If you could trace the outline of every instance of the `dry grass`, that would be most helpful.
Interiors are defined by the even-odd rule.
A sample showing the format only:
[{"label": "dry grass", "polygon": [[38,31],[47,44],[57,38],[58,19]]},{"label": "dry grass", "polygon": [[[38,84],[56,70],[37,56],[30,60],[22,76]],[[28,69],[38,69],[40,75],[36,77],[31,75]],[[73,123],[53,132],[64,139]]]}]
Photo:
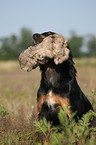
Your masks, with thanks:
[{"label": "dry grass", "polygon": [[78,83],[79,83],[81,88],[85,93],[86,94],[88,95],[89,93],[91,96],[91,92],[96,88],[96,76],[95,78],[96,70],[96,58],[85,58],[83,59],[75,59],[75,61],[77,72],[77,77]]},{"label": "dry grass", "polygon": [[[3,62],[4,61],[0,62],[0,104],[2,104],[7,110],[11,114],[7,116],[5,112],[5,117],[3,117],[3,121],[1,118],[0,123],[0,140],[1,144],[7,141],[9,145],[14,144],[18,141],[20,141],[20,144],[27,144],[27,143],[31,144],[33,140],[33,136],[32,131],[33,133],[34,129],[32,122],[37,119],[37,112],[36,101],[37,91],[39,87],[40,81],[40,74],[39,69],[34,70],[31,72],[23,72],[20,68],[18,61],[13,61]],[[93,91],[96,87],[96,76],[95,78],[96,70],[96,58],[93,58],[89,59],[75,59],[75,61],[77,72],[77,78],[80,85],[80,86],[85,93],[91,95],[92,89]],[[30,136],[31,137],[28,143],[28,137]],[[11,138],[10,136],[11,133]]]},{"label": "dry grass", "polygon": [[[34,70],[31,72],[25,72],[20,69],[19,62],[17,61],[7,61],[3,62],[0,62],[0,103],[4,105],[7,109],[12,111],[16,114],[20,106],[24,107],[24,112],[27,119],[30,115],[34,107],[36,111],[36,101],[37,91],[39,87],[40,81],[40,74],[39,69]],[[91,91],[95,89],[96,85],[96,76],[95,78],[96,70],[96,59],[94,58],[90,58],[92,59],[75,59],[75,66],[77,70],[77,76],[78,82],[80,85],[80,86],[85,93],[86,94],[91,94]]]}]

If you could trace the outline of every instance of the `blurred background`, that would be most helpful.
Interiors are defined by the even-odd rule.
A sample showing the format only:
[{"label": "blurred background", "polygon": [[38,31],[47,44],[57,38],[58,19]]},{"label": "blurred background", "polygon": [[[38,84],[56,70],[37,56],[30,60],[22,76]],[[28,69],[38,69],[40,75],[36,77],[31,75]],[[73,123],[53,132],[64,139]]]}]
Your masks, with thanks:
[{"label": "blurred background", "polygon": [[37,93],[40,83],[41,76],[40,72],[38,68],[29,72],[23,72],[20,67],[18,58],[22,50],[27,49],[32,43],[32,33],[40,33],[48,31],[52,31],[64,36],[65,38],[69,40],[69,44],[72,51],[73,56],[77,73],[77,80],[81,88],[93,105],[93,107],[96,107],[96,102],[95,104],[96,96],[96,0],[37,0],[39,1],[31,0],[0,0],[0,144],[28,144],[31,140],[32,132],[34,132],[34,126],[32,122],[37,119],[37,103],[36,99]]},{"label": "blurred background", "polygon": [[28,0],[29,1],[23,0],[15,0],[17,1],[7,0],[8,1],[2,0],[4,1],[0,1],[0,60],[9,60],[18,59],[18,57],[21,51],[31,45],[32,45],[32,34],[38,32],[36,33],[41,33],[47,31],[52,31],[58,33],[62,35],[69,40],[69,43],[72,50],[74,58],[75,57],[91,57],[96,56],[96,1],[94,0],[79,0],[81,1],[73,0],[50,0],[46,1],[42,0],[38,1]]}]

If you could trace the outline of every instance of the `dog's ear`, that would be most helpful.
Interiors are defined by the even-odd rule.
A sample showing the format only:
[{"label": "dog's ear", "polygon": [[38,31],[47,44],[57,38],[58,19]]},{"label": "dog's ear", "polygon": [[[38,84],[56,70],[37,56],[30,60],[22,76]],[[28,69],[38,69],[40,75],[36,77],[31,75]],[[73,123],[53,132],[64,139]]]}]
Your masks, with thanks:
[{"label": "dog's ear", "polygon": [[69,43],[67,43],[67,47],[70,51],[69,55],[69,59],[73,60],[73,57],[72,52],[70,48]]},{"label": "dog's ear", "polygon": [[70,71],[69,72],[71,76],[76,76],[77,71],[76,70],[74,66],[75,62],[74,64],[73,58],[72,51],[70,48],[69,43],[68,43],[67,47],[70,51],[68,60],[70,68]]}]

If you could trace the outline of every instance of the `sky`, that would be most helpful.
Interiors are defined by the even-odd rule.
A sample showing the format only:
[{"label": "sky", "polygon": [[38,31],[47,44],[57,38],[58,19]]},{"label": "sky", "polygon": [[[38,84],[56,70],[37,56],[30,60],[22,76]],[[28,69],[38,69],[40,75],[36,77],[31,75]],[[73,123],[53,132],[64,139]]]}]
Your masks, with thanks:
[{"label": "sky", "polygon": [[41,33],[47,31],[52,31],[61,34],[67,38],[70,36],[70,32],[71,30],[75,30],[77,34],[78,35],[95,34],[96,36],[96,0],[0,0],[0,38],[3,37],[9,36],[13,34],[19,35],[21,28],[27,28],[31,29],[34,34],[36,32]]}]

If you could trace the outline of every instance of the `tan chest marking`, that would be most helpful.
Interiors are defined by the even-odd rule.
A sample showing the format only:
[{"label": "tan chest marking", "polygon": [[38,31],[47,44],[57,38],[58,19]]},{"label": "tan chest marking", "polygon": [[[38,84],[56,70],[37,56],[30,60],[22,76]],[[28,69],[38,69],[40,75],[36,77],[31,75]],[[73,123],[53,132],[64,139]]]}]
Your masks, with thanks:
[{"label": "tan chest marking", "polygon": [[69,99],[65,97],[64,98],[60,97],[62,96],[56,95],[54,93],[53,94],[51,90],[46,96],[42,96],[37,99],[37,107],[39,112],[43,111],[42,110],[42,106],[45,101],[48,105],[48,106],[52,106],[56,104],[57,106],[57,108],[62,108],[63,110],[65,105],[67,112],[67,113],[70,118],[71,112],[70,108],[69,110],[70,104],[70,103]]}]

